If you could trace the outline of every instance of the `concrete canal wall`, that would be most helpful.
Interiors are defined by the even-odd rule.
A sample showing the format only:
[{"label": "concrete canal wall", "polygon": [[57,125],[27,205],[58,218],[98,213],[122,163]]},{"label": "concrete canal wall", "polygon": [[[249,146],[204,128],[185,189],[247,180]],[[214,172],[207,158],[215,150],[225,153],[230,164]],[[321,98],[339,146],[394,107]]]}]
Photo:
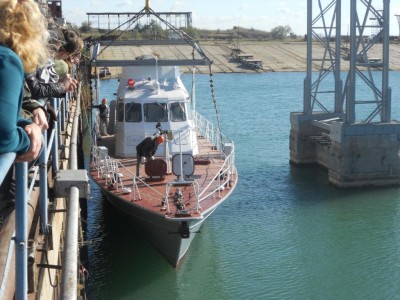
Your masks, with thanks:
[{"label": "concrete canal wall", "polygon": [[[238,46],[242,52],[252,54],[255,59],[260,59],[263,63],[263,69],[255,70],[245,67],[238,62],[232,59],[231,54],[233,45],[229,43],[217,43],[213,41],[200,41],[199,43],[206,54],[213,62],[212,71],[215,73],[247,72],[251,73],[258,72],[293,72],[306,71],[306,61],[307,53],[306,42],[244,41]],[[122,60],[133,59],[138,56],[145,55],[155,55],[162,59],[192,59],[192,48],[188,45],[135,45],[121,45],[111,46],[104,50],[99,59],[109,59]],[[400,44],[392,43],[390,46],[390,61],[389,66],[391,70],[400,70]],[[374,58],[381,57],[382,48],[380,44],[373,47],[369,52],[369,56]],[[324,51],[323,47],[317,45],[313,51],[314,57],[321,57]],[[344,72],[349,69],[349,62],[343,58],[341,62],[341,68]],[[114,67],[110,69],[112,76],[118,76],[121,70]],[[196,68],[199,73],[208,73],[208,67],[202,66]],[[190,68],[181,67],[181,72],[190,72]],[[342,57],[346,56],[346,48],[344,43]]]}]

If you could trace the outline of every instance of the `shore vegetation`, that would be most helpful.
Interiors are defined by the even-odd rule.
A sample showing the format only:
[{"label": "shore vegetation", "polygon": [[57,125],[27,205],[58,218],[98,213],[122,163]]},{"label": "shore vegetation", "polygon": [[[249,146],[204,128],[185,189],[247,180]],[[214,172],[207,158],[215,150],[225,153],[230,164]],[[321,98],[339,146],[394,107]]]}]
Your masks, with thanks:
[{"label": "shore vegetation", "polygon": [[[265,31],[252,28],[245,28],[236,26],[231,29],[224,30],[216,29],[203,29],[192,27],[185,27],[179,28],[195,39],[202,40],[214,40],[230,42],[240,39],[249,40],[267,41],[270,40],[296,40],[300,39],[294,33],[289,25],[278,26],[269,31]],[[82,23],[80,27],[75,25],[74,27],[81,33],[83,37],[91,37],[98,40],[106,39],[109,40],[151,40],[174,39],[179,38],[170,30],[165,30],[156,22],[153,20],[148,24],[144,25],[140,24],[136,24],[132,29],[122,30],[115,30],[109,35],[110,30],[99,28],[94,28],[91,23],[86,21]]]}]

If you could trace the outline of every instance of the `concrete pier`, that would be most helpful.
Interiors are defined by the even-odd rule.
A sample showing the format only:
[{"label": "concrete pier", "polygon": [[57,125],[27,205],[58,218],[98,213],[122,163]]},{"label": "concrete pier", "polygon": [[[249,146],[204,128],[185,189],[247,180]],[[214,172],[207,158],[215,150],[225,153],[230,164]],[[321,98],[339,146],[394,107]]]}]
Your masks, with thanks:
[{"label": "concrete pier", "polygon": [[342,120],[340,115],[326,114],[306,114],[293,112],[291,116],[290,149],[290,162],[297,165],[317,164],[328,169],[329,182],[339,187],[374,186],[400,185],[400,123],[395,121],[390,123],[352,124],[347,124]]}]

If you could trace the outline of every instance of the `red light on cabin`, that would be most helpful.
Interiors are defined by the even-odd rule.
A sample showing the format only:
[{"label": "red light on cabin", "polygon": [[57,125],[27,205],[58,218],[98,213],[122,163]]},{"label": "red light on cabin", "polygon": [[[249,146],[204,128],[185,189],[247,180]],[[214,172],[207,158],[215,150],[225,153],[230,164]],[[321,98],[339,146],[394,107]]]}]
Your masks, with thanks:
[{"label": "red light on cabin", "polygon": [[128,85],[128,87],[134,88],[135,84],[135,80],[131,79],[128,79],[127,83]]}]

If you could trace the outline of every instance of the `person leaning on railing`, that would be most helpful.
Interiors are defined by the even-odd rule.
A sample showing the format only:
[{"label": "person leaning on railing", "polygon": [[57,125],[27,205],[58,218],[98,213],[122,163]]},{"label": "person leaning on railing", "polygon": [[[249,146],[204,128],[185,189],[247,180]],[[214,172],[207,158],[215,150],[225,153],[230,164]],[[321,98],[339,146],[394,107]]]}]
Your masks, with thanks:
[{"label": "person leaning on railing", "polygon": [[32,114],[33,121],[39,125],[43,131],[49,128],[47,117],[56,118],[55,114],[51,106],[46,103],[46,99],[51,97],[60,98],[65,97],[65,93],[74,91],[77,87],[78,83],[76,79],[72,78],[68,72],[68,65],[65,60],[76,56],[83,49],[83,41],[75,30],[69,29],[63,29],[55,24],[51,24],[49,47],[51,51],[52,55],[44,66],[40,67],[34,72],[25,75],[25,84],[24,99],[22,108]]},{"label": "person leaning on railing", "polygon": [[39,65],[45,64],[50,54],[47,47],[48,34],[46,20],[40,11],[37,3],[32,0],[4,0],[0,2],[0,121],[0,153],[17,152],[17,157],[16,161],[30,161],[34,159],[39,155],[42,143],[41,128],[30,120],[22,118],[20,114],[23,96],[24,73],[29,73],[35,71]]}]

